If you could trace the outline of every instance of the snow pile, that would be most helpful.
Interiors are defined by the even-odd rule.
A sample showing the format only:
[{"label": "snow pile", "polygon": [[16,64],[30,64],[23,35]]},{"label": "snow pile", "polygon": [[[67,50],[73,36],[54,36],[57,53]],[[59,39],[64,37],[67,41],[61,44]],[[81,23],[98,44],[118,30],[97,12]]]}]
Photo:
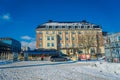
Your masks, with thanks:
[{"label": "snow pile", "polygon": [[117,77],[120,78],[120,64],[118,63],[112,63],[102,62],[98,62],[93,65],[97,65],[95,66],[91,66],[88,68],[96,70],[102,73],[106,73],[104,75],[110,74],[108,75],[112,77],[113,77],[113,76],[117,78]]},{"label": "snow pile", "polygon": [[119,80],[120,78],[120,64],[113,63],[99,62],[91,62],[93,61],[85,62],[74,62],[70,61],[66,62],[58,62],[42,61],[23,61],[21,62],[16,62],[12,64],[4,65],[0,65],[0,80]]}]

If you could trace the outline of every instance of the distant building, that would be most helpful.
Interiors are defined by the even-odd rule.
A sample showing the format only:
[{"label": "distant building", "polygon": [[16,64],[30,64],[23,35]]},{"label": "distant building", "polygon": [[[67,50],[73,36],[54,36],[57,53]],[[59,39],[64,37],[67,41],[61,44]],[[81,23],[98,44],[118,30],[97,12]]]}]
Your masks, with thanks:
[{"label": "distant building", "polygon": [[[36,49],[42,49],[40,48],[47,49],[55,49],[60,51],[61,53],[69,55],[73,55],[77,53],[79,54],[80,53],[85,53],[93,55],[99,53],[103,55],[104,55],[104,50],[103,39],[102,30],[101,26],[94,24],[88,22],[84,20],[80,22],[55,22],[50,20],[50,21],[40,25],[36,28]],[[88,46],[85,46],[86,45]]]},{"label": "distant building", "polygon": [[0,38],[1,43],[2,42],[10,45],[10,50],[13,52],[20,52],[21,50],[21,43],[18,41],[14,39],[10,38]]},{"label": "distant building", "polygon": [[109,34],[105,37],[104,38],[105,50],[105,54],[108,60],[113,59],[114,61],[114,58],[118,58],[120,61],[120,32],[116,33]]},{"label": "distant building", "polygon": [[[0,47],[2,50],[0,51],[0,55],[1,57],[5,57],[6,59],[13,59],[13,57],[14,57],[18,55],[18,53],[20,53],[21,50],[21,43],[19,41],[16,40],[11,38],[0,38],[0,44],[1,45]],[[3,49],[4,49],[4,50]]]},{"label": "distant building", "polygon": [[[10,49],[10,45],[2,42],[0,40],[0,60],[5,59],[9,56],[6,54],[11,52]],[[2,54],[3,53],[5,54]]]},{"label": "distant building", "polygon": [[24,46],[22,46],[21,50],[24,51],[29,51],[30,49],[30,47]]}]

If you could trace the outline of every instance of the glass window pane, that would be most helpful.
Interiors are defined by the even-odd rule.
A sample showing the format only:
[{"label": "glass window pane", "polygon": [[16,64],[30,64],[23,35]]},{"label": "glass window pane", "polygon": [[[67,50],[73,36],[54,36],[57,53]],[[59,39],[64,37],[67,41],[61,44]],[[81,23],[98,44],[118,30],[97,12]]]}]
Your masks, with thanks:
[{"label": "glass window pane", "polygon": [[66,37],[66,40],[68,40],[68,37]]},{"label": "glass window pane", "polygon": [[40,40],[42,40],[42,37],[40,37]]},{"label": "glass window pane", "polygon": [[68,32],[65,33],[68,34]]},{"label": "glass window pane", "polygon": [[50,47],[50,43],[47,43],[47,47]]},{"label": "glass window pane", "polygon": [[54,40],[54,37],[52,37],[52,40]]},{"label": "glass window pane", "polygon": [[38,34],[42,34],[42,30],[41,32]]},{"label": "glass window pane", "polygon": [[48,35],[47,40],[50,40],[50,37]]},{"label": "glass window pane", "polygon": [[54,47],[54,43],[52,43],[52,47]]}]

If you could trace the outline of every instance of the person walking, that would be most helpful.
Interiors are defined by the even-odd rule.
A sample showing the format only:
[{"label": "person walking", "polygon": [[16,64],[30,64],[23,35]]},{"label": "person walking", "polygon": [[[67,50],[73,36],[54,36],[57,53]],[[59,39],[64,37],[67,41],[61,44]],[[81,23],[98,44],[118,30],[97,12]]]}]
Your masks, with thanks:
[{"label": "person walking", "polygon": [[44,59],[44,55],[41,56],[41,61],[45,60]]}]

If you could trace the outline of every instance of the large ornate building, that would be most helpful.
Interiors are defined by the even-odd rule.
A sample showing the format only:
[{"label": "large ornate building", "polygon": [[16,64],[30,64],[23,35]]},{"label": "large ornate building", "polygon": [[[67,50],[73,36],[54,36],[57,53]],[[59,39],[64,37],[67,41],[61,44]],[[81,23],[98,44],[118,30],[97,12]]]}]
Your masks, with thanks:
[{"label": "large ornate building", "polygon": [[103,41],[102,30],[101,26],[87,22],[87,21],[84,20],[80,22],[63,22],[49,21],[43,24],[38,26],[36,29],[36,49],[42,49],[40,48],[49,49],[55,49],[60,51],[61,53],[70,55],[72,54],[81,53],[94,54],[92,55],[99,53],[104,54],[104,48]]}]

